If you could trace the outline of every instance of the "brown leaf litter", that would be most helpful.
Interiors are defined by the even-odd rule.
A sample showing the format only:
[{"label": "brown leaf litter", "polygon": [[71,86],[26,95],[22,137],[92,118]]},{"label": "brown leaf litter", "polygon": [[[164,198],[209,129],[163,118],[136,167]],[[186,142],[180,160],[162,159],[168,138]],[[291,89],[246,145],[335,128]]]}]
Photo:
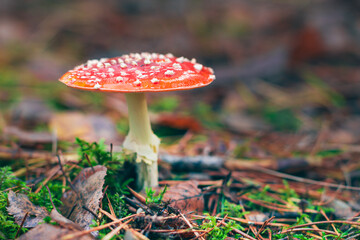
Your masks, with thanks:
[{"label": "brown leaf litter", "polygon": [[104,179],[107,171],[106,167],[98,165],[91,168],[86,168],[81,171],[78,176],[74,179],[72,183],[73,189],[70,190],[64,193],[61,200],[64,205],[60,209],[63,214],[68,218],[78,224],[85,229],[89,229],[93,219],[95,219],[97,211],[98,211],[100,202],[103,196],[102,188],[104,183]]},{"label": "brown leaf litter", "polygon": [[20,225],[26,215],[26,218],[23,224],[23,227],[32,228],[39,224],[43,222],[43,218],[44,218],[49,215],[45,207],[42,207],[36,206],[32,203],[30,201],[26,195],[25,194],[17,193],[12,192],[14,191],[9,191],[8,196],[9,206],[7,209],[10,215],[13,215],[15,219],[15,222]]},{"label": "brown leaf litter", "polygon": [[204,199],[201,191],[198,187],[198,183],[195,181],[187,181],[182,183],[175,185],[169,187],[165,193],[163,199],[164,202],[169,202],[171,207],[175,208],[181,211],[182,213],[197,212],[201,213],[204,209]]},{"label": "brown leaf litter", "polygon": [[[40,240],[56,240],[60,239],[64,236],[72,233],[77,232],[77,231],[70,229],[52,225],[50,224],[45,223],[39,225],[20,237],[19,240],[35,240],[33,239]],[[89,234],[82,236],[81,236],[76,239],[85,240],[89,240],[94,238],[89,235]]]}]

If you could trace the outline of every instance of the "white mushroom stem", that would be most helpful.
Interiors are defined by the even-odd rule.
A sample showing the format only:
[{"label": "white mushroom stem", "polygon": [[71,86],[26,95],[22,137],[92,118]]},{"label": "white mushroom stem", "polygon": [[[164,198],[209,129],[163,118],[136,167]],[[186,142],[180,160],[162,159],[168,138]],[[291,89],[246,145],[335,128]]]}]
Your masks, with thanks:
[{"label": "white mushroom stem", "polygon": [[158,167],[157,163],[160,140],[152,131],[147,108],[145,93],[126,93],[125,95],[128,106],[129,118],[129,132],[123,144],[124,149],[137,153],[136,165],[137,171],[137,184],[138,188],[143,189],[147,187],[158,187]]}]

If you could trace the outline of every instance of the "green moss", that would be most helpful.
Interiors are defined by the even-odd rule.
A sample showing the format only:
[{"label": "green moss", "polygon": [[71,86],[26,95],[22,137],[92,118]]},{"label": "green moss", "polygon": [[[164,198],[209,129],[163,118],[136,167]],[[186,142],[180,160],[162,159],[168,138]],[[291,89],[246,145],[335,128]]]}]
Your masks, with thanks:
[{"label": "green moss", "polygon": [[154,112],[174,112],[179,105],[179,101],[178,97],[172,96],[168,97],[164,97],[157,100],[151,104],[149,105],[149,109]]},{"label": "green moss", "polygon": [[[217,226],[217,221],[216,217],[210,216],[208,216],[204,222],[200,227],[202,229],[209,230],[207,229],[212,229],[207,235],[209,236],[205,239],[216,240],[222,240],[227,238],[229,234],[233,229],[237,229],[244,230],[240,225],[235,223],[234,221],[230,221],[224,226]],[[234,235],[236,236],[231,236],[237,239],[241,238],[239,237],[241,236]]]},{"label": "green moss", "polygon": [[295,116],[294,112],[290,109],[284,108],[286,109],[278,109],[274,107],[266,107],[263,111],[263,118],[277,131],[286,131],[293,132],[298,130],[301,126],[301,121]]},{"label": "green moss", "polygon": [[[7,209],[8,203],[7,201],[8,197],[8,191],[3,191],[10,188],[19,189],[26,187],[25,183],[17,179],[13,176],[11,171],[9,167],[0,168],[0,239],[14,239],[17,231],[18,231],[19,227],[15,222],[14,218],[7,213]],[[27,228],[22,228],[19,233],[23,233],[27,231]]]}]

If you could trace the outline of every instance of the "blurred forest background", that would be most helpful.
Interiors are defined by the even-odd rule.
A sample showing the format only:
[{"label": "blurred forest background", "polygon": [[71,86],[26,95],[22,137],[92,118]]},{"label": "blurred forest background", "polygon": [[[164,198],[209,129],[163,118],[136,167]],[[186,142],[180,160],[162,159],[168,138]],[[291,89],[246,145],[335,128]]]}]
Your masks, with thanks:
[{"label": "blurred forest background", "polygon": [[[204,89],[172,93],[148,94],[151,109],[154,114],[153,121],[158,127],[156,132],[161,136],[184,134],[188,129],[195,133],[201,129],[209,129],[217,141],[226,141],[240,147],[250,136],[266,138],[266,151],[273,150],[272,155],[285,157],[302,149],[315,154],[321,147],[325,149],[352,149],[357,153],[360,139],[360,67],[360,2],[356,0],[300,0],[228,0],[219,2],[214,0],[192,1],[160,0],[46,1],[42,0],[24,1],[1,0],[0,7],[0,125],[3,140],[16,139],[19,146],[41,146],[36,144],[51,141],[51,129],[55,128],[58,139],[73,142],[76,136],[91,141],[105,138],[108,143],[120,143],[127,130],[126,109],[122,94],[89,93],[68,88],[56,81],[63,73],[88,59],[117,56],[133,52],[170,52],[177,56],[194,57],[201,63],[214,68],[217,78],[212,85]],[[247,154],[239,150],[240,157],[269,156],[268,152],[254,154],[247,149]],[[220,151],[211,144],[210,152],[214,154]]]}]

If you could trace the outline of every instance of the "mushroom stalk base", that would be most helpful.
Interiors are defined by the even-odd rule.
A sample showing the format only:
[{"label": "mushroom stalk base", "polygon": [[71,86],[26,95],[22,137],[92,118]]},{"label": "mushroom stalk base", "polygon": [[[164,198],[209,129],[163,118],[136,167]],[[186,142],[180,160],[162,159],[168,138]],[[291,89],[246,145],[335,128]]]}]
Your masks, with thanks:
[{"label": "mushroom stalk base", "polygon": [[137,169],[137,184],[140,189],[144,189],[147,187],[154,187],[158,186],[158,169],[157,165],[159,144],[160,144],[160,139],[152,132],[147,107],[146,98],[144,93],[127,93],[125,94],[128,106],[129,118],[129,132],[123,144],[124,149],[137,153],[136,165]]}]

